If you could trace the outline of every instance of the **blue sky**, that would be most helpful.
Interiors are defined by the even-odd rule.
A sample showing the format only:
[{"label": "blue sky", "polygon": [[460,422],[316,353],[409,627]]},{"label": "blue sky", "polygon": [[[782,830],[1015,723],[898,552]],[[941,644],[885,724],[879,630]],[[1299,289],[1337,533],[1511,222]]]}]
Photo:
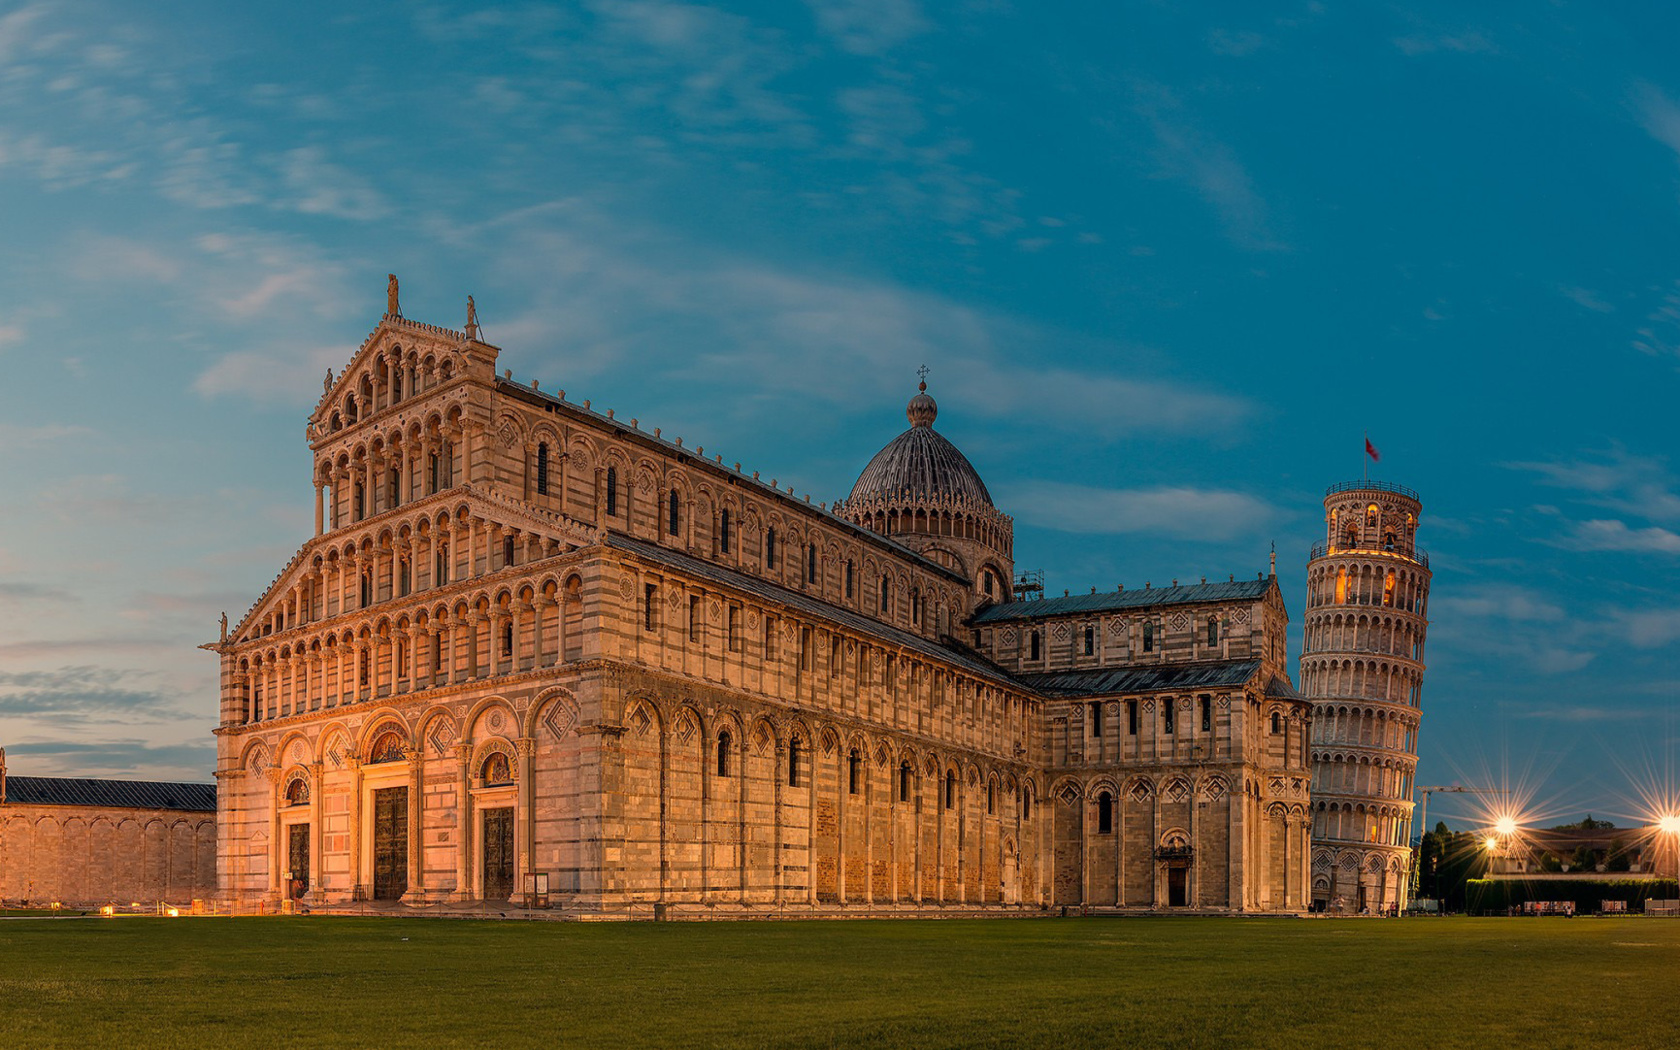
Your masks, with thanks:
[{"label": "blue sky", "polygon": [[719,8],[637,0],[550,6],[107,4],[0,4],[0,478],[0,738],[15,771],[203,778],[213,765],[214,658],[193,648],[243,612],[311,529],[312,502],[303,424],[326,367],[340,368],[381,313],[386,272],[399,274],[409,317],[459,326],[468,293],[513,373],[659,426],[823,500],[843,495],[874,451],[904,427],[903,406],[926,362],[943,432],[967,452],[1017,526],[1018,565],[1045,570],[1051,592],[1257,572],[1274,542],[1298,648],[1306,550],[1319,536],[1323,487],[1360,475],[1362,431],[1384,452],[1374,476],[1419,489],[1435,577],[1419,782],[1511,786],[1542,818],[1640,814],[1642,797],[1673,786],[1680,631],[1680,508],[1671,406],[1680,387],[1680,20],[1648,4],[1640,22],[1587,3],[1514,11],[1458,5],[1055,5],[817,0]]}]

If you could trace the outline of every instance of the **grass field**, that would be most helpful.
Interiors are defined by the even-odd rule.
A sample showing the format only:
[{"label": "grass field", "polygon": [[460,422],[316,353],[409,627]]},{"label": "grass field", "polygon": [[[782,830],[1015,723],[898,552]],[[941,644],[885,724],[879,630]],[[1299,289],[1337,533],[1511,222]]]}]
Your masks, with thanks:
[{"label": "grass field", "polygon": [[1057,1047],[1219,1047],[1384,1048],[1600,1046],[1670,1048],[1680,1044],[1680,922],[1648,919],[1437,919],[1389,921],[1130,919],[671,924],[570,924],[316,918],[174,919],[0,920],[0,1044],[8,1048],[89,1047]]}]

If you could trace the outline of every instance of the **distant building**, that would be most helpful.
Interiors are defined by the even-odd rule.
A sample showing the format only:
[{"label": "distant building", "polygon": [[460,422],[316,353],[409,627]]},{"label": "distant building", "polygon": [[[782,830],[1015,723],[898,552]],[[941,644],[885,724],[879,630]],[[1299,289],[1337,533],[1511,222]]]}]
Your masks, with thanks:
[{"label": "distant building", "polygon": [[7,775],[4,750],[0,750],[0,900],[8,903],[90,905],[166,902],[179,903],[216,896],[215,785]]},{"label": "distant building", "polygon": [[1494,845],[1490,849],[1488,877],[1532,880],[1538,878],[1647,879],[1676,877],[1676,837],[1654,825],[1631,828],[1525,828],[1511,836],[1494,836]]},{"label": "distant building", "polygon": [[1275,578],[1017,601],[1012,527],[965,456],[933,428],[938,408],[923,388],[908,404],[908,428],[871,459],[846,499],[829,508],[653,429],[498,374],[498,350],[475,335],[401,319],[392,282],[390,311],[325,391],[308,422],[317,529],[219,643],[218,841],[221,890],[229,898],[440,902],[521,899],[530,877],[568,910],[607,915],[829,914],[1050,908],[1303,911],[1310,896],[1308,703],[1296,694],[1285,667],[1287,616]]}]

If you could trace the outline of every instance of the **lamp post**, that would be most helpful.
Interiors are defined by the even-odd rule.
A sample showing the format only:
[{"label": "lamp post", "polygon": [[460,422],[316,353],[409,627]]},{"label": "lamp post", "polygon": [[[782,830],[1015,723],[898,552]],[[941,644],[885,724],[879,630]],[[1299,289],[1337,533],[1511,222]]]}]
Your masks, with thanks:
[{"label": "lamp post", "polygon": [[1680,897],[1680,814],[1669,813],[1662,816],[1658,819],[1659,830],[1669,836],[1671,843],[1675,850],[1675,855],[1677,890],[1677,897]]}]

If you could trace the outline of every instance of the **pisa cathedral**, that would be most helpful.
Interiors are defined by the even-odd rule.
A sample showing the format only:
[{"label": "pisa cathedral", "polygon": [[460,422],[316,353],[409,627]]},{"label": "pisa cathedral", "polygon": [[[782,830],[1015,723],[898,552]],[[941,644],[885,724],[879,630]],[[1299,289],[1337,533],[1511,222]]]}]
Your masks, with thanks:
[{"label": "pisa cathedral", "polygon": [[222,896],[241,900],[386,901],[421,906],[515,900],[537,885],[565,912],[600,916],[949,913],[1046,909],[1300,912],[1328,891],[1315,883],[1313,702],[1297,693],[1286,670],[1287,612],[1275,576],[1034,599],[1016,580],[1012,525],[966,457],[935,429],[938,408],[923,386],[908,402],[908,428],[868,461],[847,497],[829,507],[654,429],[498,373],[500,351],[477,335],[403,319],[393,291],[390,310],[323,394],[307,425],[316,501],[315,532],[213,649],[221,661],[216,850]]}]

